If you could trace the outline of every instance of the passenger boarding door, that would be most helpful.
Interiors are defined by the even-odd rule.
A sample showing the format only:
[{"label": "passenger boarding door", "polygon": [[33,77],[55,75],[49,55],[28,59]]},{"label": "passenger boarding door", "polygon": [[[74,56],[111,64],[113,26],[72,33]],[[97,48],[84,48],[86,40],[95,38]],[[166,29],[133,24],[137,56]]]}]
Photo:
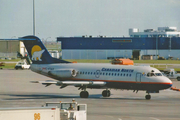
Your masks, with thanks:
[{"label": "passenger boarding door", "polygon": [[143,74],[139,73],[136,73],[136,83],[141,83],[141,75]]},{"label": "passenger boarding door", "polygon": [[85,104],[78,104],[77,108],[78,114],[77,112],[76,120],[87,120],[87,105]]}]

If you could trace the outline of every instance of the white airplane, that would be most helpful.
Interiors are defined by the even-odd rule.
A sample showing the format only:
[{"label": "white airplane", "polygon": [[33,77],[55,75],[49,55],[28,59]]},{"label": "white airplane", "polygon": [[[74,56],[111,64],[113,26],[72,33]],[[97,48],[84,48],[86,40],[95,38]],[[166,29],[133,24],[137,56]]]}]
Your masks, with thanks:
[{"label": "white airplane", "polygon": [[80,93],[80,98],[88,98],[89,94],[86,90],[87,88],[102,89],[106,89],[102,93],[102,97],[109,97],[111,94],[109,89],[122,89],[138,91],[141,90],[146,91],[147,95],[144,97],[147,99],[151,99],[150,93],[159,93],[159,90],[167,89],[172,86],[172,81],[166,77],[162,75],[160,71],[154,68],[146,66],[121,65],[104,64],[82,63],[72,63],[54,58],[53,59],[39,38],[35,36],[26,36],[19,39],[19,40],[23,41],[26,48],[32,61],[32,65],[31,65],[30,69],[35,72],[58,80],[59,81],[46,80],[48,81],[31,81],[34,83],[40,83],[47,86],[54,84],[61,87],[59,88],[64,88],[70,85],[77,87],[82,90]]}]

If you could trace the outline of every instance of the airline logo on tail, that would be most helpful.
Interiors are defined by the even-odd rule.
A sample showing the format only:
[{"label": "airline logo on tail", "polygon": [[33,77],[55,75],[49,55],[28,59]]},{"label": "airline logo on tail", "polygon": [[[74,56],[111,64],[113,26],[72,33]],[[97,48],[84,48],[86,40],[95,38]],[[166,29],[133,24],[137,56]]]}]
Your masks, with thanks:
[{"label": "airline logo on tail", "polygon": [[31,53],[32,57],[31,60],[36,61],[43,61],[41,60],[42,54],[43,54],[45,50],[44,49],[42,50],[40,46],[36,45],[35,44],[32,48]]}]

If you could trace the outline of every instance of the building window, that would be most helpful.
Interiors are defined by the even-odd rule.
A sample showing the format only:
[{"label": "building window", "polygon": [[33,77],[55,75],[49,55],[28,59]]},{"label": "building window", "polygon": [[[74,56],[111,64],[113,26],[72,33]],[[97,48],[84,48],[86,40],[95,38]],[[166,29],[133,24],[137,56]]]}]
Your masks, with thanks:
[{"label": "building window", "polygon": [[112,42],[116,42],[117,44],[117,42],[122,43],[131,43],[132,41],[132,39],[113,39]]}]

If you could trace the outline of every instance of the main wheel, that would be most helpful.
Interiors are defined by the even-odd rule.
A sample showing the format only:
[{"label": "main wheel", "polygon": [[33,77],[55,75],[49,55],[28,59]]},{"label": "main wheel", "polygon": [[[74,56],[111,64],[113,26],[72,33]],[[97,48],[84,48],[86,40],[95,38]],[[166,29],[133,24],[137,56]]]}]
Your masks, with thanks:
[{"label": "main wheel", "polygon": [[80,93],[80,97],[83,98],[88,98],[89,94],[87,91],[81,91]]},{"label": "main wheel", "polygon": [[110,92],[109,90],[105,90],[102,92],[102,96],[105,97],[109,97],[111,93]]},{"label": "main wheel", "polygon": [[151,99],[151,95],[147,95],[145,96],[146,100],[150,100]]},{"label": "main wheel", "polygon": [[180,77],[178,77],[177,80],[180,81]]}]

